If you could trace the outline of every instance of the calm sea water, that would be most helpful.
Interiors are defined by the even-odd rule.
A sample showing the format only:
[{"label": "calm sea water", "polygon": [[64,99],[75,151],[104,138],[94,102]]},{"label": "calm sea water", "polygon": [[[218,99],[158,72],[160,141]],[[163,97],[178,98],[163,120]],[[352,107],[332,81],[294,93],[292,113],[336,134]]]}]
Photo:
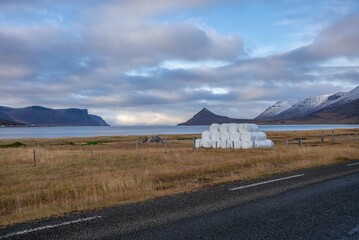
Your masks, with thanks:
[{"label": "calm sea water", "polygon": [[[111,126],[107,127],[87,126],[82,127],[39,127],[17,128],[0,128],[0,139],[36,138],[49,138],[72,137],[81,137],[104,136],[133,135],[149,135],[172,134],[198,134],[209,129],[209,126]],[[351,128],[359,128],[359,125],[327,125],[259,125],[261,131],[284,131],[307,130]]]}]

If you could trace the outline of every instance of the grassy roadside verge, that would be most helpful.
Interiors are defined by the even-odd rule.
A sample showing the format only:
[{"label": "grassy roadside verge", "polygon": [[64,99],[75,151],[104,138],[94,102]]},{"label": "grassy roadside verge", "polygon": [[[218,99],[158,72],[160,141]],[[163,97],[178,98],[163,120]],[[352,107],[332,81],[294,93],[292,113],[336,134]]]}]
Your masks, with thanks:
[{"label": "grassy roadside verge", "polygon": [[[331,131],[325,131],[325,143],[321,142],[320,131],[269,132],[267,136],[275,142],[274,149],[256,149],[242,150],[220,149],[200,149],[192,152],[192,138],[197,135],[166,135],[161,137],[167,140],[167,150],[160,144],[142,144],[136,152],[135,142],[140,137],[111,137],[48,139],[29,139],[15,140],[24,145],[14,144],[14,140],[0,140],[0,156],[0,226],[5,226],[9,224],[71,212],[85,210],[138,201],[171,194],[199,189],[205,186],[231,181],[252,179],[271,174],[359,159],[359,142],[357,136],[359,129],[353,130],[335,130],[335,143],[331,143]],[[287,144],[287,139],[303,138],[303,146],[299,147],[294,139]],[[34,148],[36,152],[36,167],[33,163],[33,152]]]}]

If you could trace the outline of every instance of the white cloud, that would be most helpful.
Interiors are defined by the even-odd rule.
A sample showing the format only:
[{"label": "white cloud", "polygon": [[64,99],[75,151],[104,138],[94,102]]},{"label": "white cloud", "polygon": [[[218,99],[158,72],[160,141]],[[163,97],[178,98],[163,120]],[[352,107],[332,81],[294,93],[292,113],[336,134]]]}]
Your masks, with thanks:
[{"label": "white cloud", "polygon": [[122,112],[118,114],[117,113],[116,124],[123,125],[155,125],[172,124],[174,125],[179,123],[183,121],[185,119],[178,116],[172,116],[164,113],[154,112],[143,111],[139,112],[135,111],[125,111],[127,112]]},{"label": "white cloud", "polygon": [[359,67],[359,58],[350,59],[343,57],[339,57],[337,58],[331,59],[327,61],[323,62],[325,63],[320,64],[320,66],[325,67]]}]

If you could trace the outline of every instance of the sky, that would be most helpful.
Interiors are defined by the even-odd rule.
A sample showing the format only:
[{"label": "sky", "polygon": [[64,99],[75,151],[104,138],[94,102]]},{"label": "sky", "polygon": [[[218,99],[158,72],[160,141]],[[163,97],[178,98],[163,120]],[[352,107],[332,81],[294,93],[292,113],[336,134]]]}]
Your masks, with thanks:
[{"label": "sky", "polygon": [[237,118],[254,118],[277,101],[292,98],[297,99],[324,94],[349,91],[359,85],[359,0],[221,0],[183,0],[179,1],[161,0],[154,1],[138,0],[65,0],[59,1],[37,0],[0,0],[0,105],[12,107],[23,107],[37,105],[53,108],[87,108],[90,113],[100,115],[111,125],[173,125],[187,120],[204,107],[217,114]]}]

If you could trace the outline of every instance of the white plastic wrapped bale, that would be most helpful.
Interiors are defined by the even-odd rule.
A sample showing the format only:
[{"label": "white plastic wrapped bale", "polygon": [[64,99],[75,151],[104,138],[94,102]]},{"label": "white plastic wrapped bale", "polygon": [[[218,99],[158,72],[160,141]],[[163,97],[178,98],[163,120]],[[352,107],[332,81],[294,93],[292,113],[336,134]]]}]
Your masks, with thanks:
[{"label": "white plastic wrapped bale", "polygon": [[242,129],[249,132],[258,132],[259,130],[258,126],[256,124],[252,124],[247,123],[243,124],[243,125]]},{"label": "white plastic wrapped bale", "polygon": [[217,132],[210,132],[211,134],[211,139],[215,141],[219,141],[221,138],[221,132],[215,131]]},{"label": "white plastic wrapped bale", "polygon": [[196,139],[195,144],[196,148],[200,147],[209,148],[231,148],[238,149],[261,148],[269,148],[274,146],[273,141],[269,140],[264,132],[259,132],[257,124],[238,124],[234,123],[228,124],[215,124],[210,125],[209,130],[211,131],[204,131],[202,134],[202,139]]},{"label": "white plastic wrapped bale", "polygon": [[218,139],[220,140],[212,140],[212,148],[217,149],[217,148],[221,148],[221,141],[223,140]]},{"label": "white plastic wrapped bale", "polygon": [[215,132],[220,131],[220,125],[216,123],[212,123],[214,124],[211,124],[209,129],[211,132]]},{"label": "white plastic wrapped bale", "polygon": [[253,146],[254,142],[254,141],[242,141],[242,149],[249,149],[255,147]]},{"label": "white plastic wrapped bale", "polygon": [[224,123],[220,125],[220,132],[228,132],[229,130],[229,124],[225,123]]},{"label": "white plastic wrapped bale", "polygon": [[239,124],[234,123],[230,123],[228,128],[229,132],[234,133],[234,132],[238,132],[239,130]]},{"label": "white plastic wrapped bale", "polygon": [[229,139],[231,140],[229,141],[240,141],[241,139],[242,134],[239,132],[231,132],[230,135]]},{"label": "white plastic wrapped bale", "polygon": [[267,140],[261,141],[255,141],[255,148],[272,148],[274,146],[274,142],[273,144],[272,140],[268,139]]},{"label": "white plastic wrapped bale", "polygon": [[244,132],[241,137],[241,140],[244,141],[262,141],[267,139],[267,137],[265,133],[263,132]]},{"label": "white plastic wrapped bale", "polygon": [[230,148],[230,141],[227,139],[223,140],[220,140],[218,143],[218,148],[227,149],[225,148]]},{"label": "white plastic wrapped bale", "polygon": [[202,147],[202,139],[196,139],[195,142],[195,148],[199,148]]},{"label": "white plastic wrapped bale", "polygon": [[248,131],[245,130],[240,128],[239,131],[240,134],[241,132],[241,136],[242,135]]},{"label": "white plastic wrapped bale", "polygon": [[228,141],[227,146],[227,148],[236,149],[241,149],[242,147],[242,141],[238,140],[233,140],[235,141]]},{"label": "white plastic wrapped bale", "polygon": [[230,133],[228,132],[221,132],[221,140],[229,140],[230,138]]},{"label": "white plastic wrapped bale", "polygon": [[207,148],[212,148],[212,140],[206,140],[202,139],[201,144],[202,147]]},{"label": "white plastic wrapped bale", "polygon": [[202,132],[202,136],[201,134],[203,140],[211,140],[211,135],[212,135],[210,131],[206,131]]}]

